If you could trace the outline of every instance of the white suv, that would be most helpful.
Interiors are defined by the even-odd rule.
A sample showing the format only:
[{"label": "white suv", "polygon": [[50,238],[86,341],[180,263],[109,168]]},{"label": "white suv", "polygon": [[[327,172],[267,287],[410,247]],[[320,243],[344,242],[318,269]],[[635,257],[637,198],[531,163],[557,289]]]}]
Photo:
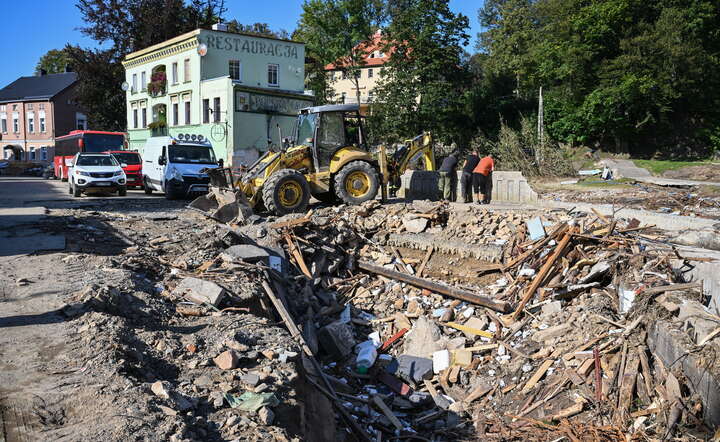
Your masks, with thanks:
[{"label": "white suv", "polygon": [[79,153],[74,158],[73,165],[69,173],[69,193],[76,197],[80,197],[83,192],[90,190],[117,192],[119,196],[125,196],[127,191],[127,178],[119,162],[110,154]]}]

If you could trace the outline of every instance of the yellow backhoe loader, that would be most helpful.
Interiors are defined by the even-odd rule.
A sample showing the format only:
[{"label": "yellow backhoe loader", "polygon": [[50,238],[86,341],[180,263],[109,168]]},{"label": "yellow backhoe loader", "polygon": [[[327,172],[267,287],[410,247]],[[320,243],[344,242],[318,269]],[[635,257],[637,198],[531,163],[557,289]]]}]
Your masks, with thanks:
[{"label": "yellow backhoe loader", "polygon": [[430,133],[425,133],[407,141],[390,156],[382,145],[376,152],[370,152],[367,147],[362,118],[357,104],[312,106],[299,112],[292,137],[284,141],[282,150],[266,152],[252,165],[234,174],[230,167],[208,170],[210,177],[210,193],[198,198],[189,205],[222,222],[229,222],[264,209],[276,215],[306,211],[311,196],[325,203],[342,202],[349,204],[359,204],[375,198],[379,190],[386,198],[388,185],[397,186],[401,175],[408,167],[417,165],[425,170],[435,171],[435,159]]}]

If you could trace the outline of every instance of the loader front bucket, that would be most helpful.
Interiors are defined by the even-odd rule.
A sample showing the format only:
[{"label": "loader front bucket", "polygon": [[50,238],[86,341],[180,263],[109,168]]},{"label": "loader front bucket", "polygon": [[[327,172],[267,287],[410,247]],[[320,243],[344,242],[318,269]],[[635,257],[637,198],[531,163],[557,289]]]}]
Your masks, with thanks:
[{"label": "loader front bucket", "polygon": [[228,169],[218,169],[220,168],[206,171],[210,177],[209,193],[193,200],[187,207],[198,211],[209,217],[214,219],[218,222],[232,224],[244,224],[246,218],[253,214],[253,210],[249,203],[241,191],[232,189],[232,172]]}]

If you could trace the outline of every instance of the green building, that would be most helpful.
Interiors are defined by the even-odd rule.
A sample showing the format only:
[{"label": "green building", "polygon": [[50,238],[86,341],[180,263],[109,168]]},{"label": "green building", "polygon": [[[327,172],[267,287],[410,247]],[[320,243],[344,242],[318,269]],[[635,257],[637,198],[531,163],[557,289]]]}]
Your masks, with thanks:
[{"label": "green building", "polygon": [[226,164],[249,164],[272,145],[280,146],[282,137],[291,135],[295,117],[299,109],[312,105],[312,96],[304,94],[304,44],[280,39],[227,32],[221,23],[209,30],[198,29],[128,55],[122,62],[126,72],[127,122],[130,149],[142,150],[147,138],[153,136],[188,134],[204,136],[211,142],[218,158],[224,159]]}]

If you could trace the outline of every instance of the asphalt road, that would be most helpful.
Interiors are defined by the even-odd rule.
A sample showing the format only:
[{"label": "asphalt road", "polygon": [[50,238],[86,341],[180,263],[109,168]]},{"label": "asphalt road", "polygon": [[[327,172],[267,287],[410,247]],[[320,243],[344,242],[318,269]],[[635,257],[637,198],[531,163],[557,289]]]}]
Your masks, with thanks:
[{"label": "asphalt road", "polygon": [[68,193],[68,183],[57,180],[47,180],[37,177],[14,177],[0,176],[0,207],[16,207],[41,206],[49,202],[93,200],[112,198],[153,199],[164,198],[164,194],[156,192],[152,195],[146,195],[143,190],[129,189],[126,197],[118,197],[116,193],[112,194],[98,194],[84,195],[77,199]]}]

